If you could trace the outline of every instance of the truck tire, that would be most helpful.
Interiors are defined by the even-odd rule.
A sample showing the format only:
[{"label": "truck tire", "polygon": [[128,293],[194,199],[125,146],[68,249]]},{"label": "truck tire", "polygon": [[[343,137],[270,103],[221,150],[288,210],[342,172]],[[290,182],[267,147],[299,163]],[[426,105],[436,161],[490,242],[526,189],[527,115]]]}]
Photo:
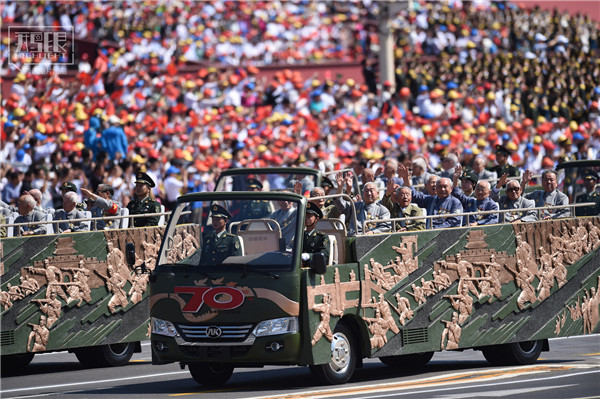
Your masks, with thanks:
[{"label": "truck tire", "polygon": [[212,364],[214,365],[200,364],[188,364],[189,371],[195,381],[199,384],[209,387],[218,387],[224,385],[229,380],[233,373],[234,369],[232,366],[224,365],[220,365]]},{"label": "truck tire", "polygon": [[22,354],[5,355],[1,357],[1,366],[2,374],[12,374],[20,372],[24,368],[30,364],[34,357],[34,353],[24,353]]},{"label": "truck tire", "polygon": [[513,365],[526,365],[533,364],[539,357],[544,345],[544,340],[538,340],[536,341],[529,341],[505,344],[486,347],[482,349],[483,354],[485,358],[490,364],[498,366]]},{"label": "truck tire", "polygon": [[126,365],[133,355],[135,347],[135,343],[132,342],[128,343],[105,345],[94,347],[81,348],[73,351],[82,365],[89,367],[113,367]]},{"label": "truck tire", "polygon": [[386,365],[397,368],[417,368],[425,366],[429,362],[433,356],[434,352],[426,352],[422,353],[418,353],[414,354],[382,357],[378,359]]},{"label": "truck tire", "polygon": [[342,323],[338,323],[335,328],[331,345],[331,360],[326,364],[310,366],[310,370],[312,374],[326,384],[332,385],[337,384],[342,384],[348,381],[352,376],[356,368],[358,353],[355,339],[351,329]]}]

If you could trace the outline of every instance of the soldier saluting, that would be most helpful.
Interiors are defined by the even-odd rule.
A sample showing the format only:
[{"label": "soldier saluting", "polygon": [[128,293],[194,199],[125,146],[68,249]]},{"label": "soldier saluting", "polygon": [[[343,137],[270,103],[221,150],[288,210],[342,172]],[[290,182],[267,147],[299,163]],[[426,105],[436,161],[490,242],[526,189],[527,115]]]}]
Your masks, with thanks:
[{"label": "soldier saluting", "polygon": [[[155,187],[155,184],[151,177],[141,171],[136,174],[136,179],[134,191],[134,197],[127,205],[130,215],[146,214],[153,213],[161,213],[161,204],[150,196],[150,189]],[[160,215],[153,216],[133,218],[133,227],[157,226],[159,221]]]},{"label": "soldier saluting", "polygon": [[221,264],[224,260],[230,256],[242,256],[242,250],[238,237],[225,231],[227,223],[231,218],[231,214],[224,207],[214,204],[211,207],[211,213],[213,232],[204,237],[203,242],[200,265],[214,265]]}]

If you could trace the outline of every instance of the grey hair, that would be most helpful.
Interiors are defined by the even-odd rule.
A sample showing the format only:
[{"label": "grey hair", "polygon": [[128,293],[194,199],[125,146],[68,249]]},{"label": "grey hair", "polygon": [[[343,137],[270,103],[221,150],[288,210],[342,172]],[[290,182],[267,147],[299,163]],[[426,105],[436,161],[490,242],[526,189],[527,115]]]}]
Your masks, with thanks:
[{"label": "grey hair", "polygon": [[427,166],[426,161],[422,158],[417,158],[412,161],[412,164],[415,164],[419,166],[425,171],[427,170]]},{"label": "grey hair", "polygon": [[63,200],[65,200],[71,203],[75,203],[74,204],[78,202],[78,194],[72,191],[68,191],[70,192],[65,193],[63,197]]}]

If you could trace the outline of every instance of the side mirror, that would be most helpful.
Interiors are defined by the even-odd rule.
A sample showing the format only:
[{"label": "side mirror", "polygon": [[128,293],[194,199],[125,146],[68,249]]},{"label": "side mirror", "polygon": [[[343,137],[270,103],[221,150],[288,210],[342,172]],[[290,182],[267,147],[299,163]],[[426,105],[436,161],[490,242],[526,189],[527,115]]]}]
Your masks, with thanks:
[{"label": "side mirror", "polygon": [[135,254],[135,244],[133,243],[127,243],[126,246],[126,259],[129,266],[132,269],[135,264],[136,257]]},{"label": "side mirror", "polygon": [[313,253],[315,254],[311,254],[311,256],[308,262],[307,261],[308,265],[312,271],[316,274],[325,274],[326,272],[326,264],[325,257],[323,253]]}]

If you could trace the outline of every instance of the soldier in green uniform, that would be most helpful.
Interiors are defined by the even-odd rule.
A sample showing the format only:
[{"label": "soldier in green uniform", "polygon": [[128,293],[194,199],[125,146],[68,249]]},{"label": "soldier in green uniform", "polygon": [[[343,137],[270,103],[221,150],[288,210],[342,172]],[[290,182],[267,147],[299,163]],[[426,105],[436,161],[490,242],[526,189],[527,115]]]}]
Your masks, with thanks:
[{"label": "soldier in green uniform", "polygon": [[[150,189],[156,186],[151,177],[142,172],[137,172],[134,192],[134,198],[126,205],[130,215],[146,214],[157,213],[161,213],[161,207],[159,202],[153,199],[150,195]],[[157,226],[161,215],[152,216],[132,218],[134,227]]]},{"label": "soldier in green uniform", "polygon": [[307,208],[305,218],[305,227],[302,254],[303,261],[307,261],[311,259],[311,254],[318,253],[323,253],[327,263],[329,259],[329,250],[330,244],[329,237],[324,233],[315,229],[318,220],[322,218],[323,214],[320,208],[316,204],[309,202]]},{"label": "soldier in green uniform", "polygon": [[518,168],[512,165],[508,164],[508,159],[511,154],[510,150],[505,147],[501,145],[496,145],[495,150],[496,159],[497,165],[487,169],[492,172],[496,172],[497,176],[500,177],[506,173],[508,177],[519,177],[520,174]]},{"label": "soldier in green uniform", "polygon": [[[246,219],[258,219],[268,217],[271,213],[269,206],[269,201],[263,200],[255,200],[251,201],[245,201],[234,219],[234,220],[239,221]],[[256,191],[254,192],[262,191],[263,187],[262,183],[258,180],[253,178],[248,178],[246,185],[247,191]]]},{"label": "soldier in green uniform", "polygon": [[214,231],[206,235],[203,239],[203,243],[201,255],[200,265],[216,265],[221,264],[224,260],[230,256],[239,256],[243,255],[239,239],[236,235],[231,234],[226,231],[227,222],[231,219],[231,214],[223,207],[214,203],[211,207],[212,224]]},{"label": "soldier in green uniform", "polygon": [[598,182],[599,178],[598,174],[589,170],[584,173],[584,180],[583,184],[585,188],[586,192],[578,196],[575,203],[581,203],[594,202],[595,206],[581,207],[575,209],[576,216],[594,216],[600,214],[600,192],[596,191],[595,187]]}]

